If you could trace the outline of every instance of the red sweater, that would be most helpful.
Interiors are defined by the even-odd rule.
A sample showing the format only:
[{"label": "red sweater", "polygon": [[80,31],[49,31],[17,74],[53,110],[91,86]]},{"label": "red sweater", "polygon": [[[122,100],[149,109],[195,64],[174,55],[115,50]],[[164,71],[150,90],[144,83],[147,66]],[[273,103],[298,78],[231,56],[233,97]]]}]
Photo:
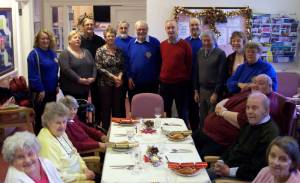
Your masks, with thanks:
[{"label": "red sweater", "polygon": [[89,127],[79,120],[77,116],[74,118],[74,122],[69,122],[67,123],[66,132],[68,136],[72,143],[79,152],[82,151],[98,148],[99,147],[99,143],[101,140],[101,138],[104,134],[101,132],[93,128]]},{"label": "red sweater", "polygon": [[172,44],[168,42],[168,40],[163,41],[160,46],[161,53],[162,59],[162,63],[160,75],[160,80],[165,83],[178,83],[180,82],[189,80],[191,75],[192,61],[192,50],[189,44],[185,41],[181,39],[175,44]]},{"label": "red sweater", "polygon": [[[227,146],[231,145],[232,143],[236,141],[239,134],[240,130],[232,125],[227,121],[223,117],[217,116],[215,112],[211,113],[205,118],[203,132],[212,139],[219,144]],[[295,104],[287,100],[286,98],[275,92],[271,92],[271,93],[267,95],[270,100],[270,116],[278,126],[281,131],[281,135],[286,135],[290,134],[293,124],[293,116],[295,109]],[[239,113],[237,117],[240,127],[241,127],[248,122],[245,109],[246,107],[247,98],[250,93],[249,91],[245,91],[237,94],[229,98],[229,99],[224,106],[226,108],[230,111],[237,112]]]}]

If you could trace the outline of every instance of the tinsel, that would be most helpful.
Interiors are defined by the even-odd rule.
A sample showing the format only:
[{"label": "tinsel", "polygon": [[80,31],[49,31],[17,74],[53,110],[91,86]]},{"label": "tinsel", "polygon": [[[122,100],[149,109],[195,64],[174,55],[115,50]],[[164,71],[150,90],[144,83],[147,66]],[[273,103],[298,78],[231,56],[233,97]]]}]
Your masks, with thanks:
[{"label": "tinsel", "polygon": [[204,9],[196,11],[193,12],[186,8],[178,6],[174,7],[173,15],[174,19],[178,21],[179,15],[183,15],[193,17],[199,18],[200,17],[204,17],[204,23],[209,25],[210,29],[215,32],[216,36],[221,36],[221,34],[217,29],[215,24],[218,23],[226,23],[228,17],[238,16],[242,16],[245,20],[245,31],[247,35],[248,39],[250,37],[251,33],[251,22],[252,10],[248,7],[243,8],[236,10],[230,11],[226,11],[226,12],[221,9],[212,8]]}]

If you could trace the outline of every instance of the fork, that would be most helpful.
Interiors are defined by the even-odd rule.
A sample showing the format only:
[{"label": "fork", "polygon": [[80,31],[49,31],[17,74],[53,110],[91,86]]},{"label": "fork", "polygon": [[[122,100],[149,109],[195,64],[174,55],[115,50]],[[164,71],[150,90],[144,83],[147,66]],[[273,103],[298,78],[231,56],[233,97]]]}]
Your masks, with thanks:
[{"label": "fork", "polygon": [[168,126],[181,126],[183,125],[172,123],[163,123],[163,125]]},{"label": "fork", "polygon": [[132,170],[133,169],[135,165],[111,165],[113,166],[109,166],[113,169],[123,169]]},{"label": "fork", "polygon": [[192,151],[193,150],[185,149],[171,149],[171,152],[169,153],[191,153]]}]

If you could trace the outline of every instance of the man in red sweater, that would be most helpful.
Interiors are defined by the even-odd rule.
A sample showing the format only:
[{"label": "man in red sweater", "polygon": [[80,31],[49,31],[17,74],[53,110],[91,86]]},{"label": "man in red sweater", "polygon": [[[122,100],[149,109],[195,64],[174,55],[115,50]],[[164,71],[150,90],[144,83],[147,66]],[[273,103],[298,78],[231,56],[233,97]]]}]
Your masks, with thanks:
[{"label": "man in red sweater", "polygon": [[168,39],[162,42],[160,46],[161,53],[162,59],[162,64],[160,74],[160,83],[161,81],[160,89],[160,93],[164,100],[165,111],[167,115],[167,117],[171,117],[171,111],[173,100],[175,100],[178,116],[186,122],[188,121],[187,116],[187,101],[188,89],[187,85],[191,75],[192,59],[192,50],[190,46],[187,42],[182,39],[178,38],[178,26],[176,20],[167,20],[165,24],[165,30],[168,36]]}]

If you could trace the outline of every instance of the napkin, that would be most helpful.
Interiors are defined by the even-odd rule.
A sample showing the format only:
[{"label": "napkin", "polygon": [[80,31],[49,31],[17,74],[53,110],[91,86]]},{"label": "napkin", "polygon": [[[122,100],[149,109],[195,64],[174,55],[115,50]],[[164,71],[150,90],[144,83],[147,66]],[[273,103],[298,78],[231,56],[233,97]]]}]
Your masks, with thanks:
[{"label": "napkin", "polygon": [[190,162],[182,163],[172,162],[168,162],[168,168],[173,169],[178,169],[186,167],[191,167],[196,169],[200,169],[205,168],[208,166],[207,162],[194,162],[196,163]]}]

